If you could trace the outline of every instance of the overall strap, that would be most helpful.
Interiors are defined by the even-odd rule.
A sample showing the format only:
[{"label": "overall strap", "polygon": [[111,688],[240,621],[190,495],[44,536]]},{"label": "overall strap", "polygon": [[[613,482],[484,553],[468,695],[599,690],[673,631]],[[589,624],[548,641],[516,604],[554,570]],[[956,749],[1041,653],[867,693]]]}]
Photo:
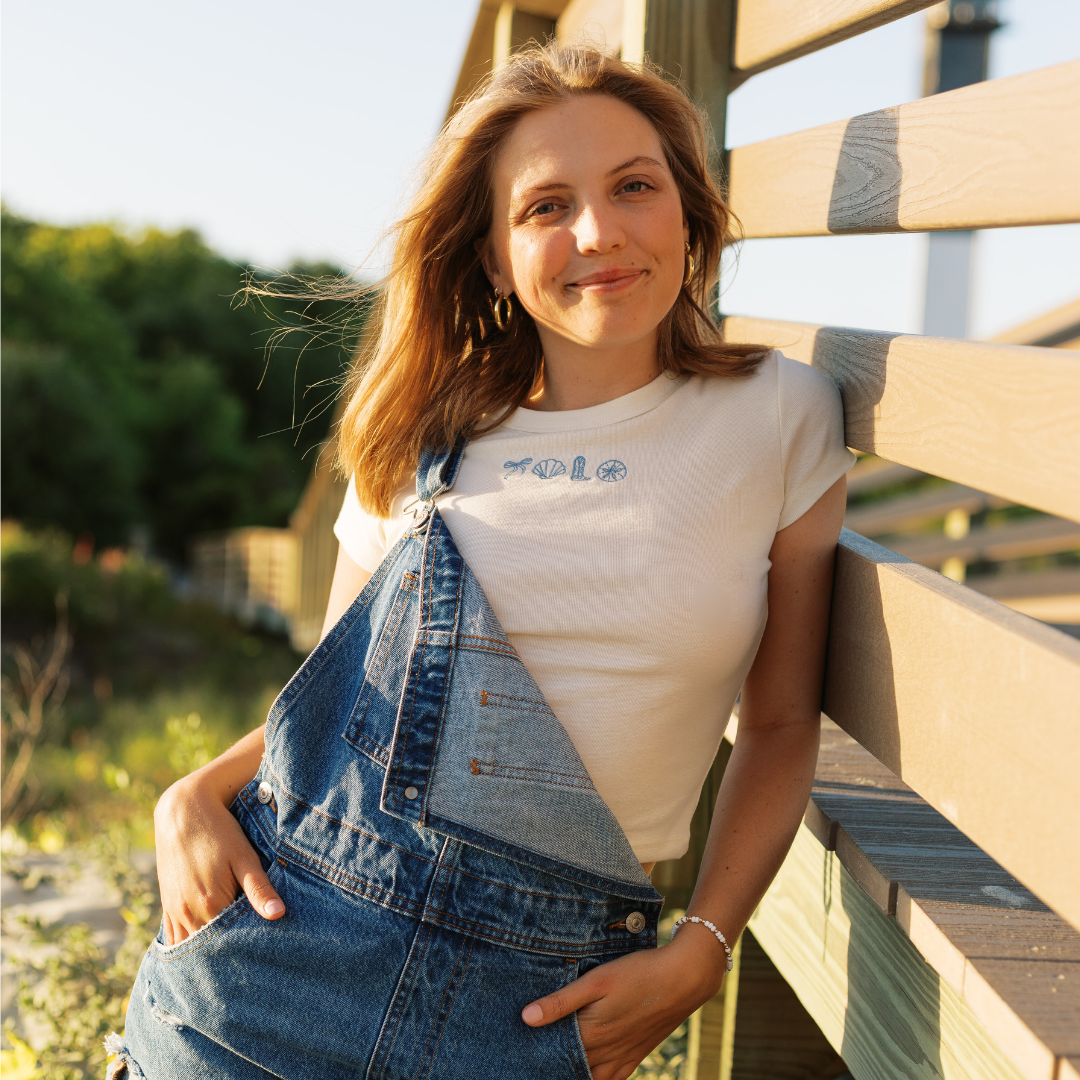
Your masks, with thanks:
[{"label": "overall strap", "polygon": [[453,487],[459,469],[467,442],[467,436],[459,435],[452,447],[440,449],[425,448],[421,453],[417,469],[416,488],[418,499],[423,503],[429,503],[437,496]]}]

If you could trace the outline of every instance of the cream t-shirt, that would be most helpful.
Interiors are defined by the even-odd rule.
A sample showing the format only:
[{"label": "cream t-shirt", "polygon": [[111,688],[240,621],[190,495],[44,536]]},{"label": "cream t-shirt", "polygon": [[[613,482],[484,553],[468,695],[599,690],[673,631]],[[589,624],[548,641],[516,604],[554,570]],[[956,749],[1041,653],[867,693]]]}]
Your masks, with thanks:
[{"label": "cream t-shirt", "polygon": [[[567,732],[642,863],[679,857],[688,847],[690,821],[736,697],[754,657],[765,623],[768,555],[775,533],[798,519],[854,462],[845,446],[840,394],[822,373],[773,351],[748,378],[660,377],[635,392],[592,408],[557,412],[517,409],[495,430],[469,443],[454,487],[436,500],[442,516],[506,632]],[[364,513],[351,484],[334,531],[345,551],[360,567],[373,572],[410,523],[401,508],[416,497],[412,482],[399,495],[387,520]]]}]

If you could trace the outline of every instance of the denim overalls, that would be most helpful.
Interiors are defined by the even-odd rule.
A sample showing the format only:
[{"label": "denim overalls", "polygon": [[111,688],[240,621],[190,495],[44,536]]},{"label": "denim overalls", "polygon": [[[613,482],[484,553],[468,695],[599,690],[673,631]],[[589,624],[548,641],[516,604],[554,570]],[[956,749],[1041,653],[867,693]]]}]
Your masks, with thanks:
[{"label": "denim overalls", "polygon": [[465,444],[453,450],[425,453],[416,476],[420,507],[412,527],[386,557],[362,592],[285,688],[268,715],[263,765],[232,807],[288,909],[279,921],[263,920],[243,896],[186,941],[167,947],[159,935],[144,959],[131,996],[124,1038],[109,1037],[120,1061],[117,1076],[173,1078],[369,1078],[373,1080],[478,1080],[508,1077],[587,1080],[590,1074],[574,1016],[536,1030],[520,1021],[521,1008],[591,969],[632,950],[654,947],[662,899],[646,877],[618,823],[596,791],[572,743],[508,640],[432,501],[454,483]]}]

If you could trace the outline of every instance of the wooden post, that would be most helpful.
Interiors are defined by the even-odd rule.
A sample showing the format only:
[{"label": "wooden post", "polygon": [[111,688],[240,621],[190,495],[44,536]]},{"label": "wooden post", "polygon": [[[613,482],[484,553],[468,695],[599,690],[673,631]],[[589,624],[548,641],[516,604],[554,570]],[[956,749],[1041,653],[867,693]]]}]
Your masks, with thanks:
[{"label": "wooden post", "polygon": [[522,10],[509,0],[505,0],[500,6],[495,20],[493,50],[493,62],[496,67],[512,54],[530,41],[535,41],[543,45],[549,37],[555,35],[555,20],[544,15]]},{"label": "wooden post", "polygon": [[[625,0],[622,56],[626,61],[639,62],[646,57],[680,81],[692,97],[708,113],[717,152],[723,151],[735,8],[734,0]],[[684,1076],[697,1080],[726,1080],[730,1075],[730,1049],[738,990],[738,964],[726,978],[725,987],[692,1018]],[[719,787],[732,746],[724,740],[704,786],[692,826],[690,847],[684,859],[656,866],[653,879],[672,907],[686,907],[692,894]],[[721,1060],[726,1060],[727,1072],[722,1070]],[[712,164],[719,168],[719,155]]]},{"label": "wooden post", "polygon": [[638,62],[645,56],[681,81],[693,98],[708,111],[718,149],[723,147],[724,139],[734,16],[734,0],[625,0],[622,55],[625,60]]}]

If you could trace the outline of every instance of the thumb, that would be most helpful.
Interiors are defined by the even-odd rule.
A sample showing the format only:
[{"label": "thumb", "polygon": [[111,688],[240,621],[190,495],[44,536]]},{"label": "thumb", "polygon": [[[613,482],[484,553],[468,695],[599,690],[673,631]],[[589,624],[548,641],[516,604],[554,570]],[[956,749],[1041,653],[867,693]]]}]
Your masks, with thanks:
[{"label": "thumb", "polygon": [[522,1012],[522,1020],[531,1027],[544,1026],[571,1014],[604,996],[603,990],[586,975],[569,983],[558,991],[536,1000],[525,1007]]},{"label": "thumb", "polygon": [[234,872],[245,894],[256,912],[265,918],[272,920],[280,918],[285,912],[285,905],[271,884],[256,855],[252,852],[250,861],[245,859],[234,867]]}]

